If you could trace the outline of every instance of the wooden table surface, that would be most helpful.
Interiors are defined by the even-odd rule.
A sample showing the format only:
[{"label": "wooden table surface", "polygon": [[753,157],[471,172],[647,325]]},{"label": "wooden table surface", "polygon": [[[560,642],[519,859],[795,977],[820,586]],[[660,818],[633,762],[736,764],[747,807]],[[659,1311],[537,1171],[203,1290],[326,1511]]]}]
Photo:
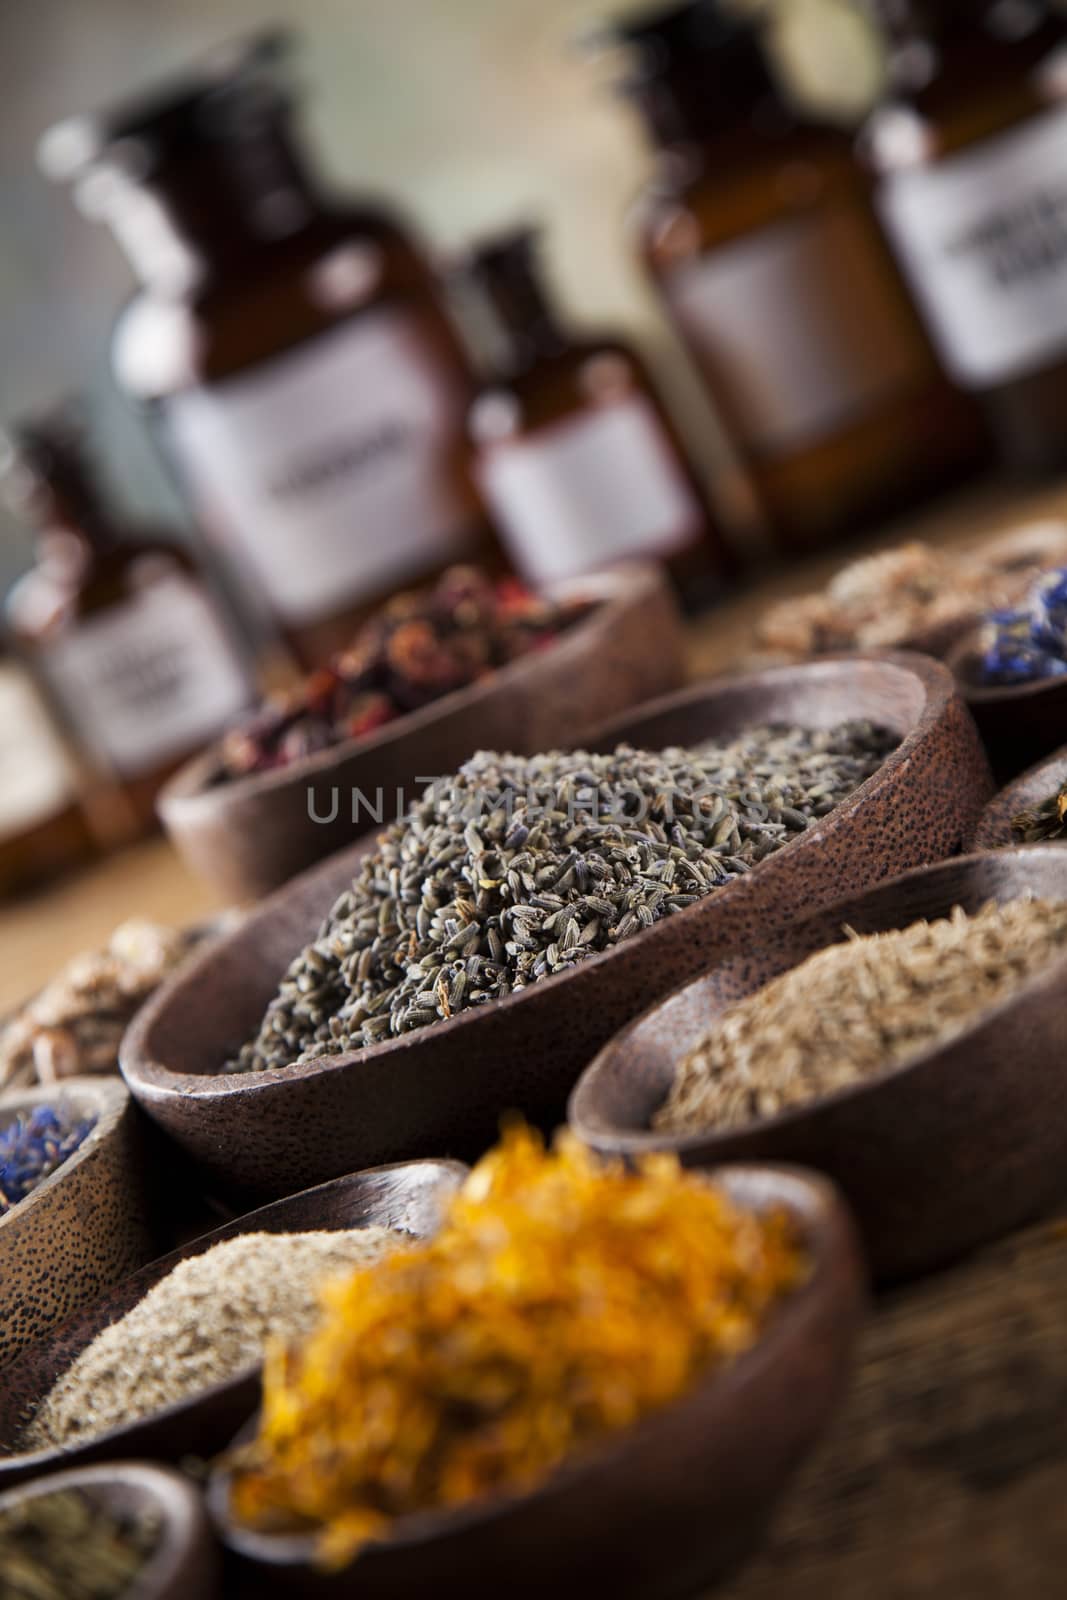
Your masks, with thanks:
[{"label": "wooden table surface", "polygon": [[[1043,1222],[947,1271],[880,1298],[864,1337],[850,1394],[828,1435],[809,1461],[780,1510],[765,1551],[721,1595],[731,1600],[1062,1600],[1067,1586],[1067,1213],[1063,1220]],[[0,912],[0,1016],[43,983],[70,954],[101,943],[119,920],[136,914],[184,925],[220,908],[217,899],[188,873],[162,840],[153,840]],[[690,659],[695,675],[726,670],[751,647],[752,624],[767,603],[821,585],[845,557],[839,552],[766,577],[690,628]],[[1004,488],[985,488],[904,527],[888,528],[847,552],[878,548],[907,535],[955,544],[1014,523],[1067,512],[1067,486],[1023,496]]]}]

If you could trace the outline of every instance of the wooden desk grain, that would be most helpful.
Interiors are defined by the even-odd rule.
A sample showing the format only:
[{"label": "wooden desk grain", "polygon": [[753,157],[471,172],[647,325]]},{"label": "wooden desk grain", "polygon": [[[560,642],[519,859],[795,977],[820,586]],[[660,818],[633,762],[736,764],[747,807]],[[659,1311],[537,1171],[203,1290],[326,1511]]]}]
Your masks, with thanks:
[{"label": "wooden desk grain", "polygon": [[768,1547],[722,1594],[722,1600],[1007,1600],[1063,1600],[1067,1587],[1067,1217],[1041,1223],[945,1272],[895,1292],[879,1305],[863,1340],[851,1391],[830,1432],[800,1476],[777,1518]]}]

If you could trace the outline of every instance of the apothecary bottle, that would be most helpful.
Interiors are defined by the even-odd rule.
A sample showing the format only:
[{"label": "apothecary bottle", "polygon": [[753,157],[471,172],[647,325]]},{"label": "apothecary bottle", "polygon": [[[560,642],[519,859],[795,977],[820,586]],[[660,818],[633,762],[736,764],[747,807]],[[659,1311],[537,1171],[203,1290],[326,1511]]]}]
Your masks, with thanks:
[{"label": "apothecary bottle", "polygon": [[103,829],[117,839],[153,826],[155,792],[177,766],[223,730],[254,698],[253,680],[236,633],[202,572],[186,552],[150,531],[120,526],[107,506],[86,455],[81,419],[68,408],[13,428],[7,442],[6,496],[35,531],[36,564],[11,588],[5,607],[11,639],[44,684],[74,739],[101,781],[112,785],[121,800]]},{"label": "apothecary bottle", "polygon": [[346,643],[357,620],[387,593],[470,554],[479,528],[461,454],[462,426],[471,378],[430,268],[403,222],[374,203],[336,203],[324,195],[302,158],[293,127],[293,96],[284,72],[289,36],[272,32],[212,57],[195,73],[145,102],[54,128],[42,144],[42,164],[53,173],[78,177],[81,204],[111,224],[143,287],[119,319],[112,350],[120,385],[149,406],[199,519],[255,590],[302,663],[312,665]]},{"label": "apothecary bottle", "polygon": [[861,147],[880,180],[879,203],[884,222],[949,374],[981,400],[1007,460],[1024,468],[1052,469],[1067,462],[1067,18],[1036,0],[869,0],[890,35],[893,59],[892,92],[865,128]]},{"label": "apothecary bottle", "polygon": [[622,338],[609,333],[579,334],[563,326],[543,279],[538,230],[521,227],[471,250],[462,267],[484,319],[493,370],[471,407],[468,424],[474,477],[502,546],[519,574],[533,585],[549,584],[629,559],[662,559],[674,575],[684,598],[695,605],[712,598],[732,569],[733,557],[718,530],[643,362]]},{"label": "apothecary bottle", "polygon": [[981,432],[973,407],[944,377],[874,215],[869,182],[844,131],[807,121],[780,92],[753,17],[710,0],[698,0],[617,30],[631,62],[625,90],[641,113],[659,153],[658,175],[635,213],[641,250],[667,308],[707,382],[780,546],[791,551],[817,546],[942,487],[972,469],[980,456]]},{"label": "apothecary bottle", "polygon": [[95,840],[80,797],[81,775],[62,735],[28,669],[0,638],[0,897],[26,889],[89,860],[96,850]]}]

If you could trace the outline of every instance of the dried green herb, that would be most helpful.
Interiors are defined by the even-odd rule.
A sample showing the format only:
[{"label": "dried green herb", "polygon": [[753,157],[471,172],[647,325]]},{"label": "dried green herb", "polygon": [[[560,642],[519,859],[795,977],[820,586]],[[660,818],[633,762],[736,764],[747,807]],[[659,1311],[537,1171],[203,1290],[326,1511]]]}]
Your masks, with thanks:
[{"label": "dried green herb", "polygon": [[158,1544],[162,1520],[156,1510],[116,1510],[82,1491],[71,1489],[30,1497],[0,1512],[0,1595],[5,1600],[117,1600],[127,1592]]},{"label": "dried green herb", "polygon": [[1023,844],[1045,843],[1067,841],[1067,783],[1054,794],[1035,807],[1020,813],[1013,818],[1011,828],[1014,841]]}]

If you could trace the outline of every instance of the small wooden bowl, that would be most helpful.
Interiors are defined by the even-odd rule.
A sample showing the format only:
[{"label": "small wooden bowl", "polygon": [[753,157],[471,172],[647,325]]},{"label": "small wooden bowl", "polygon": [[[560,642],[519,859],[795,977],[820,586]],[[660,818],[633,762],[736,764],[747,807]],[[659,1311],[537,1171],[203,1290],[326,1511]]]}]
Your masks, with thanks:
[{"label": "small wooden bowl", "polygon": [[733,950],[761,944],[771,931],[823,903],[961,847],[990,793],[988,769],[977,736],[945,667],[921,657],[840,658],[704,685],[670,696],[598,732],[595,746],[610,750],[621,740],[649,749],[693,743],[777,719],[822,728],[849,717],[871,717],[899,730],[903,741],[878,772],[831,814],[746,876],[737,878],[696,904],[548,982],[363,1050],[260,1073],[226,1074],[219,1070],[255,1030],[294,954],[311,939],[375,841],[367,840],[286,886],[152,999],[125,1037],[120,1064],[131,1090],[149,1115],[220,1183],[267,1199],[366,1165],[446,1151],[469,1160],[495,1141],[502,1113],[517,1108],[546,1129],[563,1119],[568,1094],[584,1065],[617,1029],[685,978],[694,976]]},{"label": "small wooden bowl", "polygon": [[558,1471],[532,1493],[488,1499],[446,1512],[430,1512],[401,1519],[388,1539],[367,1549],[343,1572],[326,1577],[312,1569],[308,1538],[263,1535],[241,1528],[230,1516],[227,1474],[215,1474],[208,1501],[221,1535],[249,1571],[249,1593],[372,1599],[429,1593],[435,1588],[477,1599],[605,1595],[622,1600],[694,1593],[729,1572],[755,1544],[789,1477],[826,1422],[843,1385],[864,1304],[863,1271],[850,1219],[832,1187],[808,1174],[784,1169],[736,1168],[716,1174],[736,1202],[755,1209],[785,1206],[797,1217],[812,1254],[813,1276],[776,1312],[758,1343],[730,1368],[703,1381],[681,1399]]},{"label": "small wooden bowl", "polygon": [[65,1491],[79,1491],[97,1503],[121,1513],[157,1510],[163,1521],[158,1545],[131,1585],[123,1591],[122,1600],[217,1600],[221,1593],[221,1559],[200,1493],[188,1479],[157,1466],[136,1462],[126,1462],[62,1472],[35,1483],[8,1490],[0,1496],[0,1515],[37,1497]]},{"label": "small wooden bowl", "polygon": [[[5,1369],[0,1394],[0,1452],[13,1450],[20,1432],[46,1394],[101,1331],[124,1316],[179,1263],[221,1242],[252,1232],[286,1233],[354,1228],[378,1225],[396,1227],[420,1237],[435,1230],[442,1201],[459,1187],[467,1170],[455,1162],[426,1161],[369,1170],[336,1180],[240,1218],[145,1266],[66,1322],[48,1338],[27,1349]],[[133,1456],[177,1462],[190,1455],[208,1455],[224,1446],[260,1403],[260,1368],[255,1368],[188,1399],[69,1448],[0,1455],[0,1486],[20,1482],[70,1462],[84,1463]]]},{"label": "small wooden bowl", "polygon": [[1054,900],[1067,899],[1067,854],[1035,848],[961,858],[909,873],[780,932],[675,992],[616,1036],[586,1069],[570,1101],[569,1123],[585,1143],[604,1153],[676,1152],[686,1165],[703,1167],[734,1160],[800,1161],[838,1181],[856,1213],[872,1268],[882,1280],[920,1273],[1008,1231],[1047,1207],[1067,1190],[1067,1103],[1059,1065],[1067,958],[1033,979],[947,1045],[925,1051],[883,1076],[743,1128],[684,1135],[650,1129],[651,1118],[668,1094],[677,1061],[700,1040],[726,1007],[844,935],[845,925],[863,934],[901,928],[918,919],[945,916],[957,903],[972,913],[990,900],[1009,901],[1029,889]]},{"label": "small wooden bowl", "polygon": [[[685,679],[681,629],[673,595],[660,568],[637,565],[602,573],[568,586],[568,592],[597,602],[590,615],[567,630],[556,643],[388,725],[373,736],[350,740],[278,770],[223,782],[217,745],[186,765],[162,790],[157,806],[165,829],[184,859],[227,899],[242,901],[260,897],[405,809],[398,792],[410,803],[432,778],[455,770],[479,748],[518,750],[530,754],[573,740],[592,725],[636,703],[678,687]],[[358,815],[353,819],[353,797],[358,795]]]},{"label": "small wooden bowl", "polygon": [[16,1090],[0,1095],[0,1128],[39,1105],[65,1103],[80,1116],[95,1116],[95,1126],[69,1159],[0,1219],[0,1280],[4,1308],[0,1318],[0,1368],[72,1313],[150,1258],[152,1253],[140,1119],[125,1085],[116,1078],[72,1077],[52,1086]]},{"label": "small wooden bowl", "polygon": [[[891,642],[883,640],[879,648],[913,651],[946,660],[957,642],[975,629],[989,609],[1003,600],[1005,592],[995,593],[997,581],[1034,573],[1067,562],[1067,520],[1044,516],[992,534],[987,533],[953,553],[960,564],[980,561],[990,572],[990,592],[983,598],[974,596],[967,612],[946,620],[914,626],[912,632]],[[751,670],[811,658],[784,651],[763,650],[746,657],[746,664]],[[801,604],[826,593],[826,585],[821,590],[800,592],[793,598]],[[869,559],[893,553],[893,546],[871,553]],[[786,597],[775,609],[790,603]],[[837,651],[846,647],[838,643]]]},{"label": "small wooden bowl", "polygon": [[958,641],[947,661],[956,676],[960,690],[976,722],[995,772],[1006,782],[1059,748],[1067,737],[1067,677],[1040,679],[1030,683],[998,687],[984,686],[978,679],[980,629],[974,629]]},{"label": "small wooden bowl", "polygon": [[1017,845],[1011,825],[1016,816],[1056,794],[1067,782],[1067,746],[1046,760],[1033,767],[998,793],[982,813],[976,829],[972,847],[976,851],[994,850]]}]

